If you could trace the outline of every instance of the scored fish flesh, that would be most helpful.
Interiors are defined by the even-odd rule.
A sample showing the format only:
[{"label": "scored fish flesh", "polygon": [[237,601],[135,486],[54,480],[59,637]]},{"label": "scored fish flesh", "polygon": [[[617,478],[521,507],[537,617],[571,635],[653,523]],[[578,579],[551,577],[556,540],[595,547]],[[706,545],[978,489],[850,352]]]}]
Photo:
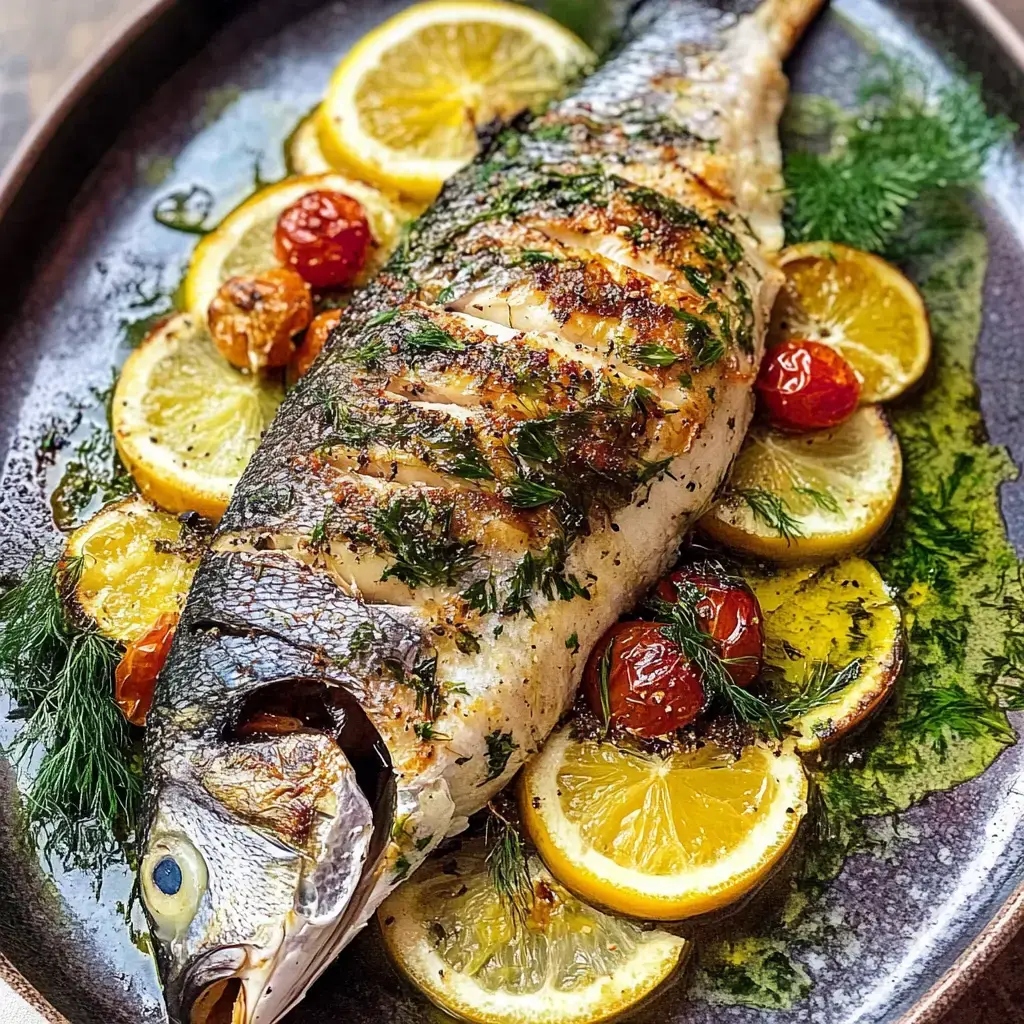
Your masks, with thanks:
[{"label": "scored fish flesh", "polygon": [[459,831],[540,747],[572,700],[590,647],[673,562],[681,539],[721,486],[748,426],[767,321],[781,278],[771,259],[782,243],[779,120],[787,91],[780,65],[820,0],[769,0],[743,18],[691,0],[669,0],[640,7],[626,45],[571,96],[544,112],[487,133],[478,158],[446,185],[435,205],[413,226],[379,278],[356,296],[310,373],[291,392],[245,473],[197,576],[157,690],[147,732],[140,882],[172,1019],[190,1024],[273,1024],[293,1005],[382,901],[446,837]]}]

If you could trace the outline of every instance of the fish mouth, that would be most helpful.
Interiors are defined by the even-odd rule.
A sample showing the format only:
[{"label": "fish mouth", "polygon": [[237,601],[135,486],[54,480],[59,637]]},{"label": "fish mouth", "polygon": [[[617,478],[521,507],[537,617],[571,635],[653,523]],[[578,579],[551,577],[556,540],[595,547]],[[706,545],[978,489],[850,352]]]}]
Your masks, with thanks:
[{"label": "fish mouth", "polygon": [[188,1024],[247,1024],[246,999],[245,989],[242,981],[238,976],[213,982],[200,992],[190,1011]]}]

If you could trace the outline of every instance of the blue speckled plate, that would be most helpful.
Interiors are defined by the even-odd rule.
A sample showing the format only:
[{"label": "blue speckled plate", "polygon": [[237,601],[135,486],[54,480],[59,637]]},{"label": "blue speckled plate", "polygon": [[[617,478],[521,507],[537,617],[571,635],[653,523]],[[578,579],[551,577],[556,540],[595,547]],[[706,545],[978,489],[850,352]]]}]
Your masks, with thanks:
[{"label": "blue speckled plate", "polygon": [[[36,444],[46,428],[76,405],[90,407],[124,354],[124,325],[167,308],[193,239],[157,226],[150,213],[157,198],[198,183],[215,193],[218,211],[226,211],[251,189],[255,173],[268,180],[284,174],[282,143],[299,118],[318,101],[337,57],[367,30],[404,5],[400,0],[329,2],[159,0],[89,71],[26,149],[0,192],[0,261],[6,289],[0,313],[0,447],[8,453],[0,501],[0,572],[15,572],[34,548],[55,539],[46,496],[56,470],[36,461]],[[770,1021],[875,1024],[932,1021],[1013,932],[1024,915],[1019,887],[1024,880],[1024,746],[1009,748],[985,775],[886,823],[885,857],[855,856],[824,898],[825,935],[804,957],[817,984],[807,1002],[777,1014],[689,1003],[680,985],[662,996],[643,1016],[688,1024]],[[75,1024],[154,1024],[165,1019],[152,963],[130,940],[141,915],[126,911],[132,879],[126,868],[108,870],[97,896],[94,878],[42,863],[20,838],[12,769],[0,757],[0,976],[18,970],[33,988]],[[989,103],[1024,122],[1024,74],[1007,47],[965,6],[921,0],[836,0],[791,63],[797,89],[845,96],[856,80],[869,36],[889,52],[906,52],[941,77],[954,60],[982,74]],[[1024,153],[1007,148],[990,169],[984,208],[992,248],[977,372],[989,433],[1020,461],[1024,447]],[[398,982],[370,928],[334,965],[290,1019],[295,1024],[386,1020],[401,1024],[437,1016]],[[1014,544],[1024,551],[1024,484],[1005,486],[1002,503]],[[0,743],[9,742],[19,724],[0,718]],[[585,24],[597,3],[578,0],[576,14]]]}]

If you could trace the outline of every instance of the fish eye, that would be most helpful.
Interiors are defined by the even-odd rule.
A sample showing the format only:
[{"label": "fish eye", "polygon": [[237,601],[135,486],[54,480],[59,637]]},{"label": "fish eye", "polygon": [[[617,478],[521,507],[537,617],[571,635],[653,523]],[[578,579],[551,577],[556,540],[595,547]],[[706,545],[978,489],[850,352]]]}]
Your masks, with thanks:
[{"label": "fish eye", "polygon": [[140,874],[143,901],[156,927],[157,936],[164,939],[172,939],[185,933],[196,913],[207,886],[207,868],[201,854],[184,835],[169,834],[153,838],[143,861]]}]

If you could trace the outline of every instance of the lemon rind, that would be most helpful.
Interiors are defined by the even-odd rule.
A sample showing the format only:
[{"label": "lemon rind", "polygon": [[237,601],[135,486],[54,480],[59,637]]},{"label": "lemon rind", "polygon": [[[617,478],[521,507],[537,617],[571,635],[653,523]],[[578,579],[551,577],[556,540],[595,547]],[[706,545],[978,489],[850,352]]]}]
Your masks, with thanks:
[{"label": "lemon rind", "polygon": [[713,539],[731,548],[784,563],[827,559],[865,549],[887,526],[899,498],[903,469],[902,454],[899,443],[882,409],[874,405],[858,409],[852,418],[874,421],[866,425],[876,434],[871,449],[877,453],[884,449],[889,459],[872,458],[870,468],[872,476],[857,478],[857,492],[876,495],[870,503],[862,503],[859,511],[845,510],[838,515],[815,507],[798,517],[802,536],[784,537],[775,532],[772,527],[759,521],[741,498],[728,496],[712,508],[700,521],[700,528]]},{"label": "lemon rind", "polygon": [[292,176],[259,191],[226,215],[218,226],[201,240],[194,251],[184,285],[184,304],[187,311],[205,320],[207,311],[221,284],[221,268],[249,229],[257,222],[278,215],[308,192],[321,189],[343,192],[359,201],[366,211],[372,235],[379,242],[379,254],[368,261],[356,284],[363,284],[374,275],[399,234],[404,223],[412,217],[413,211],[375,187],[333,170],[320,174]]},{"label": "lemon rind", "polygon": [[[892,401],[914,387],[924,375],[932,355],[932,341],[927,308],[919,289],[904,274],[877,255],[829,241],[814,241],[796,244],[783,250],[779,258],[780,268],[797,261],[807,259],[846,259],[867,264],[875,268],[877,277],[887,285],[898,291],[907,302],[916,323],[917,337],[924,342],[917,348],[915,361],[901,372],[900,380],[887,389],[873,390],[865,387],[860,397],[861,406]],[[815,339],[829,345],[829,338]]]},{"label": "lemon rind", "polygon": [[466,164],[463,158],[444,159],[410,157],[382,143],[364,131],[351,100],[365,74],[377,65],[386,51],[418,31],[443,21],[453,23],[484,19],[506,26],[530,31],[543,42],[563,65],[572,66],[589,62],[594,56],[574,34],[539,12],[496,0],[435,0],[411,6],[363,37],[334,70],[319,117],[320,147],[331,164],[351,169],[353,173],[422,200],[431,200],[443,182]]},{"label": "lemon rind", "polygon": [[[765,755],[778,786],[776,800],[785,818],[776,810],[757,823],[741,844],[720,861],[688,872],[662,876],[644,876],[621,866],[588,845],[562,814],[557,788],[557,769],[572,738],[566,728],[549,740],[536,760],[528,767],[522,789],[521,810],[530,835],[550,872],[567,888],[587,902],[621,914],[646,920],[679,921],[723,908],[758,889],[788,851],[807,809],[808,781],[800,759],[792,749]],[[645,880],[642,887],[636,884],[637,878]],[[753,858],[750,850],[761,851]]]},{"label": "lemon rind", "polygon": [[678,973],[689,952],[689,943],[682,937],[663,932],[652,933],[639,944],[637,954],[611,974],[598,979],[585,988],[560,991],[546,987],[539,992],[516,994],[503,989],[492,993],[478,985],[472,977],[455,971],[438,955],[418,913],[416,896],[420,885],[415,878],[393,894],[377,914],[384,943],[394,963],[410,982],[441,1010],[479,1024],[597,1024],[635,1008]]}]

